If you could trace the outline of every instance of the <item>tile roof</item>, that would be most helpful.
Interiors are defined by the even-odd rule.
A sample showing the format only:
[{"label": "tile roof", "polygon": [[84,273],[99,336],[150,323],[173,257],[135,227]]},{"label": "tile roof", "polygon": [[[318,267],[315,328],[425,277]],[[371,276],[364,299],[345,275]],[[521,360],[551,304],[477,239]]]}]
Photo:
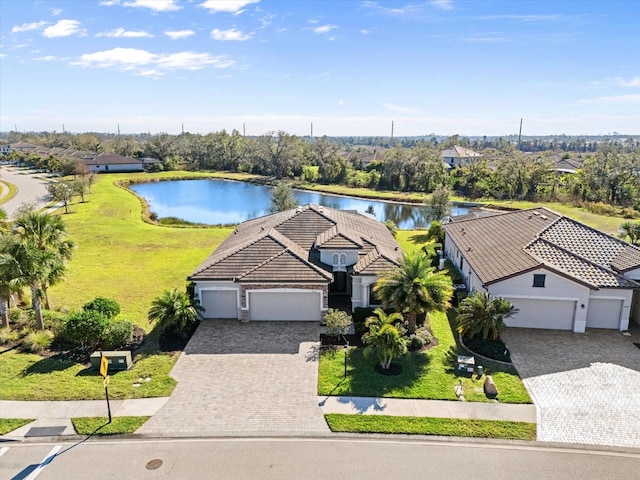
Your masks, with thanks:
[{"label": "tile roof", "polygon": [[443,157],[460,158],[473,158],[480,157],[480,154],[470,149],[457,145],[449,148],[443,151],[442,154]]},{"label": "tile roof", "polygon": [[493,216],[452,222],[444,225],[446,233],[460,249],[465,259],[484,284],[489,284],[541,266],[556,270],[594,288],[605,287],[635,288],[640,285],[621,276],[622,272],[640,267],[640,249],[609,235],[576,221],[560,215],[546,208],[536,208],[527,210],[497,214]]},{"label": "tile roof", "polygon": [[123,156],[113,153],[102,153],[94,157],[88,159],[84,162],[88,165],[105,165],[128,164],[143,164],[140,160],[128,157]]},{"label": "tile roof", "polygon": [[401,254],[397,243],[383,223],[354,212],[347,212],[314,205],[307,205],[302,207],[261,217],[241,223],[222,243],[190,276],[189,280],[227,280],[273,282],[294,281],[327,283],[332,280],[331,268],[320,263],[317,244],[325,248],[354,249],[358,248],[362,254],[376,252],[377,267],[369,266],[369,273],[387,263],[398,264]]}]

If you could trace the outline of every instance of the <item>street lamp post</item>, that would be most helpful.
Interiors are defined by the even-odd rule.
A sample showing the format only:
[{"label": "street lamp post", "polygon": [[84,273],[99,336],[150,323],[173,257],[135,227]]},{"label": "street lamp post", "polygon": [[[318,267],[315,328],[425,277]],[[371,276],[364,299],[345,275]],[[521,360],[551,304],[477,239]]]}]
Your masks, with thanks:
[{"label": "street lamp post", "polygon": [[347,342],[344,346],[344,377],[346,380],[347,376],[347,364],[348,348],[349,346]]}]

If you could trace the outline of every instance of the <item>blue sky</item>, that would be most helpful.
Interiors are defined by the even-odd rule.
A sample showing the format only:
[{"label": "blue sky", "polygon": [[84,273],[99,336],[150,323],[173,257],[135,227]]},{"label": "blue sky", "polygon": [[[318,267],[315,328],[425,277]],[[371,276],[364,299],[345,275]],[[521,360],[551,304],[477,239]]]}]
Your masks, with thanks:
[{"label": "blue sky", "polygon": [[521,116],[524,134],[640,134],[640,2],[633,0],[585,1],[477,1],[452,0],[414,1],[333,0],[149,0],[55,1],[1,0],[0,7],[0,131],[54,130],[115,132],[119,124],[122,133],[152,132],[178,133],[181,129],[196,133],[237,129],[253,136],[277,129],[301,135],[309,134],[311,121],[316,135],[389,135],[393,120],[396,135],[501,135],[517,133]]}]

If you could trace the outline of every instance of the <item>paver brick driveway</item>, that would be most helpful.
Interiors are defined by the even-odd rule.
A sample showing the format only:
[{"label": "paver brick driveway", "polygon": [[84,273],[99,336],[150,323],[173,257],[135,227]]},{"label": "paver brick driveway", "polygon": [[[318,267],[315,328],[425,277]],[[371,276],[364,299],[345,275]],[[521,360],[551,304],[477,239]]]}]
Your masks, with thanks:
[{"label": "paver brick driveway", "polygon": [[538,417],[538,440],[547,441],[633,447],[640,447],[640,350],[631,342],[640,342],[640,331],[635,328],[631,337],[625,337],[618,331],[589,329],[583,334],[561,331],[525,329],[507,329],[503,337],[511,351],[512,358],[537,407]]},{"label": "paver brick driveway", "polygon": [[167,404],[137,432],[164,435],[198,435],[266,433],[316,433],[329,431],[317,401],[317,368],[320,326],[313,322],[254,322],[244,323],[234,320],[209,320],[201,323],[171,372],[178,384]]}]

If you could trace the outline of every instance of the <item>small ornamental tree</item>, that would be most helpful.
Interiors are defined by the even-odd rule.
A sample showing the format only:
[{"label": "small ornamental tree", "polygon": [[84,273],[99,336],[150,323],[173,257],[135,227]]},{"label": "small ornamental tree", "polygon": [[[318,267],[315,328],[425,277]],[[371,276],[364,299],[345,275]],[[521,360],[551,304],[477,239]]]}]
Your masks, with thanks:
[{"label": "small ornamental tree", "polygon": [[332,309],[330,308],[325,315],[324,319],[326,326],[328,335],[335,336],[336,338],[341,335],[346,335],[352,323],[352,317],[342,310]]},{"label": "small ornamental tree", "polygon": [[273,189],[271,193],[270,208],[270,212],[275,213],[280,212],[294,208],[299,205],[298,201],[293,194],[292,188],[286,182],[279,182]]},{"label": "small ornamental tree", "polygon": [[65,209],[65,213],[68,213],[68,205],[76,194],[76,190],[71,182],[67,181],[56,181],[48,184],[47,189],[51,196],[53,200],[58,202],[62,202]]},{"label": "small ornamental tree", "polygon": [[107,298],[98,296],[83,306],[83,311],[96,311],[102,314],[109,319],[116,317],[120,312],[120,307],[117,301]]}]

